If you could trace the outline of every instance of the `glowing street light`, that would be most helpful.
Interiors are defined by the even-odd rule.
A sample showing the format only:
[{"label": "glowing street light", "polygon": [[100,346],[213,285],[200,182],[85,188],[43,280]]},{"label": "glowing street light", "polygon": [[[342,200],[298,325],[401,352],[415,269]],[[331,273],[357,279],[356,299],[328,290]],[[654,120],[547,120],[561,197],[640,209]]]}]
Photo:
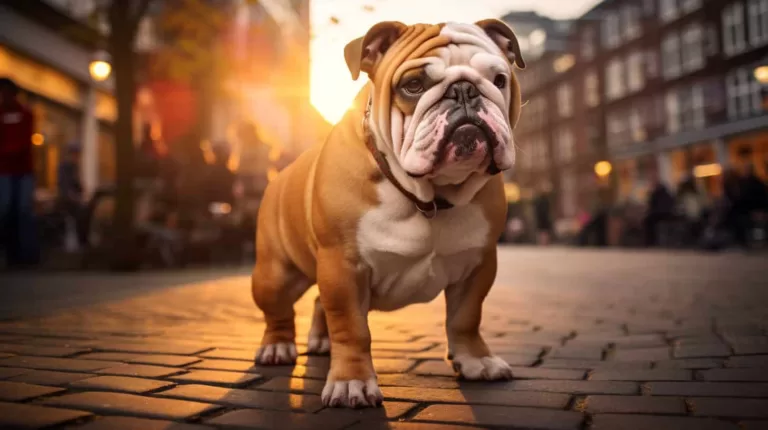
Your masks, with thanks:
[{"label": "glowing street light", "polygon": [[105,52],[101,51],[95,54],[92,60],[89,65],[89,72],[92,79],[97,82],[102,82],[109,78],[111,74],[112,67],[108,60],[108,56]]},{"label": "glowing street light", "polygon": [[768,84],[768,65],[763,65],[755,68],[753,73],[755,78],[759,83],[764,84]]},{"label": "glowing street light", "polygon": [[594,171],[597,176],[601,178],[605,178],[610,174],[612,170],[612,166],[610,162],[606,161],[598,161],[594,167]]}]

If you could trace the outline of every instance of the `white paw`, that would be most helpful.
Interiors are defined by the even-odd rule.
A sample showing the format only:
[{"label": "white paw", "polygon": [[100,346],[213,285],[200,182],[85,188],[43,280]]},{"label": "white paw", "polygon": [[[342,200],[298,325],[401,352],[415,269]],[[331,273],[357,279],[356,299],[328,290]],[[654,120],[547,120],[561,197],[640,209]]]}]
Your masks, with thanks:
[{"label": "white paw", "polygon": [[328,354],[330,351],[330,340],[328,336],[314,336],[310,335],[308,339],[307,348],[307,353],[311,354],[322,355]]},{"label": "white paw", "polygon": [[271,365],[294,364],[298,355],[295,344],[291,343],[278,343],[274,344],[262,345],[259,349],[256,355],[255,360],[257,364],[267,365]]},{"label": "white paw", "polygon": [[338,381],[328,380],[322,392],[322,401],[324,406],[357,408],[358,407],[375,407],[380,405],[383,401],[383,396],[374,377],[364,382],[360,380],[342,381]]},{"label": "white paw", "polygon": [[464,354],[453,357],[453,368],[464,378],[470,380],[507,380],[513,378],[512,369],[504,360],[497,356],[474,357]]}]

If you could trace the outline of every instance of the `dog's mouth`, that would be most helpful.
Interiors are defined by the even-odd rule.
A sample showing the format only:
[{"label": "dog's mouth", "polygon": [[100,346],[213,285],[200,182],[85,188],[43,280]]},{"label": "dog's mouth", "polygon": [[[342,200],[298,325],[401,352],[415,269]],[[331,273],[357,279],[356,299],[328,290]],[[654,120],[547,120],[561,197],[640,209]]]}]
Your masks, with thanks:
[{"label": "dog's mouth", "polygon": [[[486,158],[490,159],[486,172],[492,175],[500,172],[493,156],[494,149],[499,145],[496,135],[486,121],[478,117],[472,116],[464,116],[446,126],[442,139],[436,144],[434,167],[437,168],[445,163],[451,151],[456,158],[470,157],[478,151],[483,150]],[[430,172],[419,175],[411,174],[409,175],[416,178],[427,176]],[[479,149],[478,146],[485,146]]]}]

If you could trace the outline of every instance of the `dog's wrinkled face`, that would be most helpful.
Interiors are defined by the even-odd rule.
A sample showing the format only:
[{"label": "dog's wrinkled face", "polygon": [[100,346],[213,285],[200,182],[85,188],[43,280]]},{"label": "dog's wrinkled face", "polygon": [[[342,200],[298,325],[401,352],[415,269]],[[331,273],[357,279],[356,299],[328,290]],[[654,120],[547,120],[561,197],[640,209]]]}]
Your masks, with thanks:
[{"label": "dog's wrinkled face", "polygon": [[[412,178],[425,178],[438,185],[461,184],[473,174],[494,174],[512,167],[515,157],[512,130],[520,110],[520,94],[512,66],[525,67],[516,40],[510,28],[498,20],[487,20],[474,24],[406,25],[394,22],[381,23],[373,27],[364,38],[349,44],[345,53],[354,77],[359,70],[366,71],[374,84],[374,106],[390,106],[390,112],[373,112],[373,122],[380,138],[385,139],[403,171]],[[361,59],[358,67],[354,62],[356,47],[360,45]]]}]

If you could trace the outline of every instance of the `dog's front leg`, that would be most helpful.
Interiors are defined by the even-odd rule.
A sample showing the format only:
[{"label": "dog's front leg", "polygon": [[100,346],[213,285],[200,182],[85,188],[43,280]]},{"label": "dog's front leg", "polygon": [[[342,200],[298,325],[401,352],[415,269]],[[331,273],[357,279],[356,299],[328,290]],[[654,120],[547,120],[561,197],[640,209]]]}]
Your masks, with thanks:
[{"label": "dog's front leg", "polygon": [[512,370],[504,360],[491,354],[479,331],[481,322],[483,302],[495,280],[497,267],[496,244],[486,251],[482,262],[465,281],[450,286],[445,290],[446,306],[446,328],[448,344],[448,359],[452,361],[453,368],[463,377],[470,380],[496,380],[512,378]]},{"label": "dog's front leg", "polygon": [[382,403],[383,397],[378,386],[371,355],[371,337],[367,317],[370,299],[369,277],[367,270],[360,269],[358,265],[346,257],[343,249],[322,249],[318,251],[317,279],[321,302],[326,316],[331,345],[331,363],[327,381],[322,393],[323,405],[334,407],[343,406],[349,407],[376,406]]}]

